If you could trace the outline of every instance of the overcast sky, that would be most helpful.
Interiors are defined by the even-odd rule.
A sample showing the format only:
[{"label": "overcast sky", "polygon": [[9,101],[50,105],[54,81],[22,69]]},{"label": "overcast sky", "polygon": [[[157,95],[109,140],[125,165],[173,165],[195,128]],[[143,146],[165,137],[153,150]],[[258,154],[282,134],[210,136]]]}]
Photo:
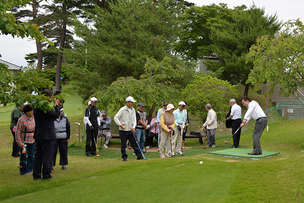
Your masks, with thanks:
[{"label": "overcast sky", "polygon": [[[304,18],[304,0],[254,0],[256,1],[248,0],[188,0],[189,2],[193,2],[198,6],[222,3],[226,3],[230,9],[231,8],[244,4],[248,7],[254,3],[257,7],[265,9],[265,14],[270,15],[277,14],[280,20],[284,22],[290,20],[300,18],[303,22]],[[0,54],[2,55],[2,59],[11,63],[21,66],[27,66],[26,60],[24,58],[26,54],[36,52],[35,44],[33,40],[17,38],[13,38],[10,36],[0,35]]]}]

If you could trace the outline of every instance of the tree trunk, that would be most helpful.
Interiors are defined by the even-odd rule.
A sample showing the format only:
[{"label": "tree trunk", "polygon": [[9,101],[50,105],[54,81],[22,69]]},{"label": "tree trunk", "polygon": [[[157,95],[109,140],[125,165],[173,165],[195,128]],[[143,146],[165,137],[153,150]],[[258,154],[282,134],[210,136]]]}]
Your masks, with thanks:
[{"label": "tree trunk", "polygon": [[65,3],[63,3],[63,8],[62,6],[63,11],[62,12],[63,16],[61,33],[59,49],[57,61],[56,75],[55,80],[55,90],[60,90],[60,77],[62,61],[63,56],[62,55],[62,50],[64,49],[66,34],[67,19],[66,21],[67,13]]},{"label": "tree trunk", "polygon": [[244,96],[248,96],[249,88],[249,84],[245,84],[244,95]]},{"label": "tree trunk", "polygon": [[151,122],[153,115],[153,113],[156,107],[154,106],[156,105],[153,105],[150,110],[148,115],[147,117]]},{"label": "tree trunk", "polygon": [[[42,69],[42,58],[43,60],[42,49],[41,42],[37,40],[36,41],[37,56],[38,62],[38,68],[41,69]],[[35,19],[37,18],[38,7],[37,9],[38,6],[38,3],[34,0],[32,3],[33,15],[33,19],[35,23]]]}]

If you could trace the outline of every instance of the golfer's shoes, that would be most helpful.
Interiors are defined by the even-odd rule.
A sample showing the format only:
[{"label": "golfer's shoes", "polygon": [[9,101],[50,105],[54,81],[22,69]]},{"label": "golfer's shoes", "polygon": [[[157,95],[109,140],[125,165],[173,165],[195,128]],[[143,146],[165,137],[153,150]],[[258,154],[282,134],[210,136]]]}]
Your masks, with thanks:
[{"label": "golfer's shoes", "polygon": [[103,145],[105,149],[108,149],[108,146],[105,144]]},{"label": "golfer's shoes", "polygon": [[64,170],[66,170],[67,169],[65,165],[62,165],[61,169]]},{"label": "golfer's shoes", "polygon": [[181,152],[177,152],[178,155],[183,156],[184,156],[184,153]]},{"label": "golfer's shoes", "polygon": [[166,156],[165,155],[161,155],[160,158],[166,158]]},{"label": "golfer's shoes", "polygon": [[165,155],[166,158],[170,158],[172,156],[168,155]]},{"label": "golfer's shoes", "polygon": [[215,148],[215,145],[212,145],[212,148]]}]

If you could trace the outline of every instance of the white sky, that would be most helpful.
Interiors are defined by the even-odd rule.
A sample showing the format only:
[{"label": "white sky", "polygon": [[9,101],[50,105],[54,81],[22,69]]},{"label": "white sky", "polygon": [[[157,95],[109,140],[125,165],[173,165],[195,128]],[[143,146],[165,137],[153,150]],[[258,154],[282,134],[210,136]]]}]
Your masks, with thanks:
[{"label": "white sky", "polygon": [[[197,6],[208,5],[213,3],[217,4],[222,3],[226,3],[230,9],[231,8],[244,4],[248,7],[254,3],[257,7],[265,9],[265,14],[270,15],[277,14],[280,20],[284,22],[290,20],[299,18],[304,21],[304,0],[254,0],[256,1],[248,0],[187,0],[190,2],[194,2]],[[1,59],[20,66],[27,66],[26,60],[24,58],[26,54],[36,52],[35,44],[33,40],[17,38],[13,38],[10,36],[0,35],[0,53],[2,57]]]}]

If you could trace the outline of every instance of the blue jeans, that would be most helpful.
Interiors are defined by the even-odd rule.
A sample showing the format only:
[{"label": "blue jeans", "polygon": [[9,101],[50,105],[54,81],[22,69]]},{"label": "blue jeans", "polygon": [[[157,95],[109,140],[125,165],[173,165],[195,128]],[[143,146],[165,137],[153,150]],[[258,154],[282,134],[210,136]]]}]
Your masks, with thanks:
[{"label": "blue jeans", "polygon": [[145,139],[145,130],[143,129],[137,129],[136,127],[135,132],[136,138],[138,142],[141,152],[143,152],[144,145]]},{"label": "blue jeans", "polygon": [[23,148],[19,147],[20,151],[20,156],[21,154],[20,160],[20,164],[22,167],[20,169],[20,173],[21,175],[25,174],[29,172],[32,172],[33,168],[33,160],[35,149],[35,143],[31,143],[33,144],[25,144],[27,145],[26,149],[26,153],[24,154],[22,154]]}]

